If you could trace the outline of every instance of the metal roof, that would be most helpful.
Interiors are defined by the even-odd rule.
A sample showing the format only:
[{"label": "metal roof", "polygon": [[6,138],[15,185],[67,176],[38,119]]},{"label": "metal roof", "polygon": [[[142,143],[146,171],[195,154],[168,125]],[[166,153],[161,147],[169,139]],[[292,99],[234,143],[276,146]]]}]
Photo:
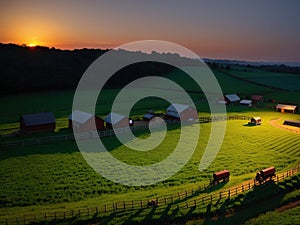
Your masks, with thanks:
[{"label": "metal roof", "polygon": [[236,94],[229,94],[224,96],[231,102],[235,102],[240,100],[240,97]]},{"label": "metal roof", "polygon": [[76,110],[71,113],[73,114],[70,114],[68,118],[73,121],[78,123],[83,124],[91,118],[93,117],[93,115],[89,113],[78,110]]},{"label": "metal roof", "polygon": [[252,117],[252,119],[256,120],[254,121],[261,120],[261,117]]},{"label": "metal roof", "polygon": [[259,100],[263,99],[263,96],[259,95],[254,95],[250,98],[255,101],[259,101]]},{"label": "metal roof", "polygon": [[278,104],[276,107],[276,109],[281,109],[290,110],[294,110],[298,107],[295,105],[290,105],[282,104]]},{"label": "metal roof", "polygon": [[150,113],[146,114],[143,116],[143,118],[150,119],[154,117],[154,115],[152,114],[148,114]]},{"label": "metal roof", "polygon": [[105,117],[104,121],[108,123],[113,124],[113,125],[118,123],[119,122],[123,119],[125,118],[125,116],[117,113],[112,112],[110,113]]},{"label": "metal roof", "polygon": [[30,114],[22,115],[22,117],[26,126],[42,125],[45,124],[55,124],[55,118],[53,113],[51,112],[41,112],[43,113]]},{"label": "metal roof", "polygon": [[188,108],[190,107],[188,105],[176,104],[171,104],[167,109],[167,115],[174,116],[172,117],[177,117],[179,118],[181,113]]},{"label": "metal roof", "polygon": [[252,102],[252,100],[242,99],[244,100],[242,100],[238,103],[243,104],[251,104]]}]

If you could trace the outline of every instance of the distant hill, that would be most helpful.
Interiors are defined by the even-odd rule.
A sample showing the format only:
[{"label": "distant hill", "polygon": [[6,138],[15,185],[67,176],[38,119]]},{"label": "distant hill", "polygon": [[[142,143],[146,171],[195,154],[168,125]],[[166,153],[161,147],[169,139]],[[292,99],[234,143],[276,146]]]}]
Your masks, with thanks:
[{"label": "distant hill", "polygon": [[276,66],[284,65],[288,67],[300,67],[300,62],[265,62],[251,61],[233,60],[221,59],[217,59],[203,58],[202,60],[206,62],[215,62],[221,64],[236,64],[240,65],[263,66]]},{"label": "distant hill", "polygon": [[[63,50],[39,46],[33,47],[21,46],[13,44],[0,44],[0,72],[1,76],[0,89],[0,94],[7,94],[40,91],[46,91],[60,89],[75,89],[82,75],[91,63],[108,50],[94,49]],[[113,88],[122,86],[142,76],[161,75],[166,74],[175,68],[166,64],[151,62],[144,62],[131,65],[119,70],[116,74],[112,76],[106,86],[108,88]],[[135,52],[129,52],[122,50],[117,50],[129,57],[140,54],[144,55],[147,53]],[[179,55],[175,54],[164,54],[176,59],[181,59]],[[152,55],[158,54],[154,52]]]}]

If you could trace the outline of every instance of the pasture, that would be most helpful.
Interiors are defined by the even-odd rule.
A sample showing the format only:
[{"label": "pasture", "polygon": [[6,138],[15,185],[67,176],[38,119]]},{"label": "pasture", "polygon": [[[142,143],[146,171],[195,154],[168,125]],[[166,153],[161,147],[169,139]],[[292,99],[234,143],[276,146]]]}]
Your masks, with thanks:
[{"label": "pasture", "polygon": [[[129,187],[114,183],[97,174],[84,160],[75,143],[71,141],[52,144],[29,146],[1,150],[0,158],[1,164],[0,170],[1,182],[0,195],[1,203],[0,218],[14,218],[18,216],[39,213],[46,211],[55,212],[78,209],[108,204],[117,201],[148,199],[171,194],[208,185],[212,172],[228,169],[231,173],[231,178],[229,182],[211,191],[212,193],[220,188],[229,187],[254,178],[256,171],[269,166],[275,166],[278,172],[291,168],[299,162],[300,153],[299,149],[300,143],[299,134],[294,133],[271,126],[268,121],[277,118],[282,118],[276,122],[281,124],[284,119],[299,120],[299,114],[282,114],[269,109],[276,104],[267,103],[251,108],[236,105],[227,107],[228,115],[261,116],[263,121],[261,126],[248,127],[246,120],[228,120],[226,134],[221,149],[214,161],[206,170],[200,173],[198,167],[210,134],[211,123],[200,124],[201,132],[197,147],[190,161],[176,174],[165,181],[150,186],[140,187]],[[33,138],[50,135],[60,135],[68,125],[67,117],[71,112],[74,91],[60,91],[8,96],[1,96],[1,103],[7,107],[0,107],[0,134],[5,135],[18,127],[18,120],[21,114],[49,111],[53,111],[57,119],[57,127],[55,133],[37,134],[28,137]],[[298,103],[300,94],[290,83],[285,85],[286,90],[278,91],[278,82],[268,79],[270,87],[266,87],[246,81],[255,78],[251,76],[250,72],[241,72],[229,71],[235,76],[240,76],[246,80],[237,79],[221,71],[215,71],[216,77],[219,81],[224,93],[238,93],[243,97],[259,94],[278,101]],[[148,165],[161,160],[171,154],[179,139],[180,129],[174,127],[169,130],[165,139],[157,148],[149,152],[134,151],[121,144],[115,137],[106,137],[102,140],[113,156],[126,163],[136,165]],[[210,113],[202,92],[197,93],[198,87],[190,82],[179,74],[170,73],[168,76],[189,90],[190,94],[202,116]],[[132,116],[140,117],[150,108],[162,113],[169,103],[160,99],[149,98],[136,104]],[[102,117],[111,111],[110,104],[119,91],[112,89],[103,91],[104,98],[98,100],[95,112]],[[149,134],[145,131],[136,135],[141,138],[146,138]],[[12,141],[19,138],[9,138],[2,136],[0,141]],[[263,84],[261,79],[254,82]],[[179,97],[174,93],[174,99]]]},{"label": "pasture", "polygon": [[[300,155],[298,148],[300,141],[298,134],[275,128],[268,124],[269,120],[279,115],[275,112],[261,112],[260,115],[264,121],[262,126],[252,127],[243,126],[248,122],[244,120],[228,120],[226,135],[221,150],[214,161],[207,170],[201,173],[197,170],[210,132],[210,124],[201,124],[201,137],[195,152],[188,164],[178,173],[167,180],[147,187],[126,187],[107,180],[93,171],[81,156],[74,142],[69,142],[12,149],[1,152],[1,169],[0,173],[2,178],[1,188],[2,210],[1,217],[12,217],[18,215],[20,210],[25,213],[32,211],[39,212],[43,209],[52,210],[71,208],[81,208],[87,206],[96,206],[122,199],[144,199],[166,195],[170,193],[193,188],[208,184],[213,172],[221,170],[225,168],[230,170],[232,175],[230,182],[224,186],[228,187],[237,184],[242,181],[252,179],[257,171],[267,166],[274,165],[280,172],[297,164]],[[172,152],[180,131],[177,129],[168,131],[168,136],[158,148],[151,152],[141,152],[128,149],[124,145],[119,145],[115,137],[103,138],[104,143],[109,146],[112,154],[117,158],[127,163],[144,165],[152,163],[165,157]],[[283,117],[298,116],[284,114]]]}]

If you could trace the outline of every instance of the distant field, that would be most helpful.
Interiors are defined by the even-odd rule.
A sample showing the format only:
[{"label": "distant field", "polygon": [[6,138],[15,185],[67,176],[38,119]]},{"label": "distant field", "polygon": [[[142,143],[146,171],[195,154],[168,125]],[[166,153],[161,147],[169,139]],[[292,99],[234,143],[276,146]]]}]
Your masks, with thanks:
[{"label": "distant field", "polygon": [[272,86],[276,88],[280,88],[289,91],[300,91],[300,74],[287,74],[283,73],[267,72],[252,72],[234,71],[230,71],[231,74],[238,76],[247,80],[255,82],[261,84]]}]

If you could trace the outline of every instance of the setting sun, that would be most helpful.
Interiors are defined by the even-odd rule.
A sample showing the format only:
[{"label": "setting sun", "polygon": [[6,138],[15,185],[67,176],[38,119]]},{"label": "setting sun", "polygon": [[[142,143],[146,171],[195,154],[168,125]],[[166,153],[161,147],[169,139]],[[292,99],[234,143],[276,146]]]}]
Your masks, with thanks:
[{"label": "setting sun", "polygon": [[37,44],[33,42],[31,43],[30,43],[26,46],[31,47],[36,47]]}]

